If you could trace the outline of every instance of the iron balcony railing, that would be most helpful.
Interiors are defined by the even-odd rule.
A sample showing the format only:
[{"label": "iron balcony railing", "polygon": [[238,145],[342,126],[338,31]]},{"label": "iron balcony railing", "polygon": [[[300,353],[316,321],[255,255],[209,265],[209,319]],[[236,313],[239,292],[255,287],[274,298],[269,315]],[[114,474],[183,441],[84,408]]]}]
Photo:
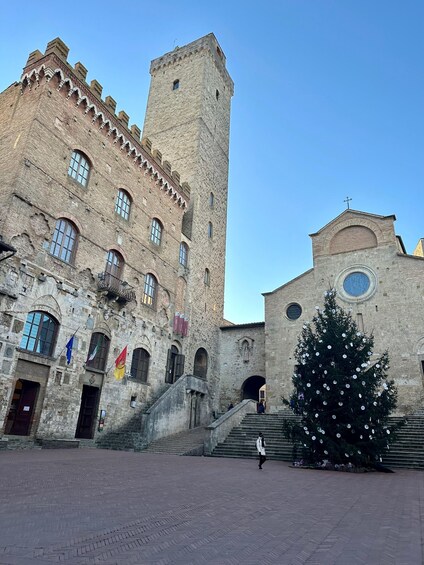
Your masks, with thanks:
[{"label": "iron balcony railing", "polygon": [[122,280],[108,272],[104,272],[98,274],[98,290],[106,292],[108,297],[114,299],[118,302],[130,302],[135,300],[135,290],[127,282]]}]

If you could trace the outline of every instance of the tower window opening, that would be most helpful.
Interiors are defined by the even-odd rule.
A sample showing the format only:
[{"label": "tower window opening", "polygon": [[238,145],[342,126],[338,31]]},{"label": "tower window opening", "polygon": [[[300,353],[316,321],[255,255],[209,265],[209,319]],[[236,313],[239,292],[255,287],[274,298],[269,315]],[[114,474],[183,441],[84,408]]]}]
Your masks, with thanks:
[{"label": "tower window opening", "polygon": [[216,100],[218,101],[219,100],[219,96],[220,94],[218,90],[216,90]]},{"label": "tower window opening", "polygon": [[180,82],[179,79],[175,79],[177,80],[174,80],[173,84],[173,88],[171,89],[175,90],[179,89]]}]

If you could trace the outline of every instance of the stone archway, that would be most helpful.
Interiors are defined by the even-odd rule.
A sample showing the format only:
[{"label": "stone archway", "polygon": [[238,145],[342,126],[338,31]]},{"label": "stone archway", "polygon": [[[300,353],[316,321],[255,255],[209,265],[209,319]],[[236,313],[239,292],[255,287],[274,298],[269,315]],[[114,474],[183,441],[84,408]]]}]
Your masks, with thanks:
[{"label": "stone archway", "polygon": [[207,351],[203,348],[199,348],[196,353],[194,361],[194,365],[193,374],[196,376],[206,379],[207,375],[208,363],[208,356]]},{"label": "stone archway", "polygon": [[241,388],[241,400],[248,399],[252,399],[258,402],[259,398],[259,390],[266,382],[265,378],[260,376],[251,376],[244,381]]}]

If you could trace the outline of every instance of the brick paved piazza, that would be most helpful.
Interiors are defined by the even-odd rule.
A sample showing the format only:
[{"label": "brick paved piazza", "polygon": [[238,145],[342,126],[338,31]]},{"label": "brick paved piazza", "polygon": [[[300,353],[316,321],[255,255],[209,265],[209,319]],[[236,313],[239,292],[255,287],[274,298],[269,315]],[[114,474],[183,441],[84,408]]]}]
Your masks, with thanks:
[{"label": "brick paved piazza", "polygon": [[422,565],[424,473],[404,470],[391,474],[354,474],[292,469],[282,462],[268,461],[260,472],[254,460],[243,460],[131,453],[96,450],[44,450],[0,453],[0,564],[7,564],[149,564],[324,564]]}]

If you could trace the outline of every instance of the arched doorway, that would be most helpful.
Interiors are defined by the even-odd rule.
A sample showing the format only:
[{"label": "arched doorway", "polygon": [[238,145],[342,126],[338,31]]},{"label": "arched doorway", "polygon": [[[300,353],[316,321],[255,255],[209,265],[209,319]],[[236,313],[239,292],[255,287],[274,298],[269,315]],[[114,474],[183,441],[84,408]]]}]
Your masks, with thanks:
[{"label": "arched doorway", "polygon": [[259,390],[266,382],[264,377],[258,376],[252,376],[247,379],[243,382],[241,389],[241,400],[248,399],[252,399],[258,402],[259,398]]},{"label": "arched doorway", "polygon": [[178,348],[173,344],[168,351],[166,372],[165,379],[165,383],[172,384],[177,381],[179,377],[183,375],[184,371],[184,364],[185,356],[179,353]]},{"label": "arched doorway", "polygon": [[208,363],[208,356],[207,351],[203,348],[199,348],[196,353],[194,361],[194,367],[193,371],[194,375],[202,378],[206,379],[207,375]]}]

